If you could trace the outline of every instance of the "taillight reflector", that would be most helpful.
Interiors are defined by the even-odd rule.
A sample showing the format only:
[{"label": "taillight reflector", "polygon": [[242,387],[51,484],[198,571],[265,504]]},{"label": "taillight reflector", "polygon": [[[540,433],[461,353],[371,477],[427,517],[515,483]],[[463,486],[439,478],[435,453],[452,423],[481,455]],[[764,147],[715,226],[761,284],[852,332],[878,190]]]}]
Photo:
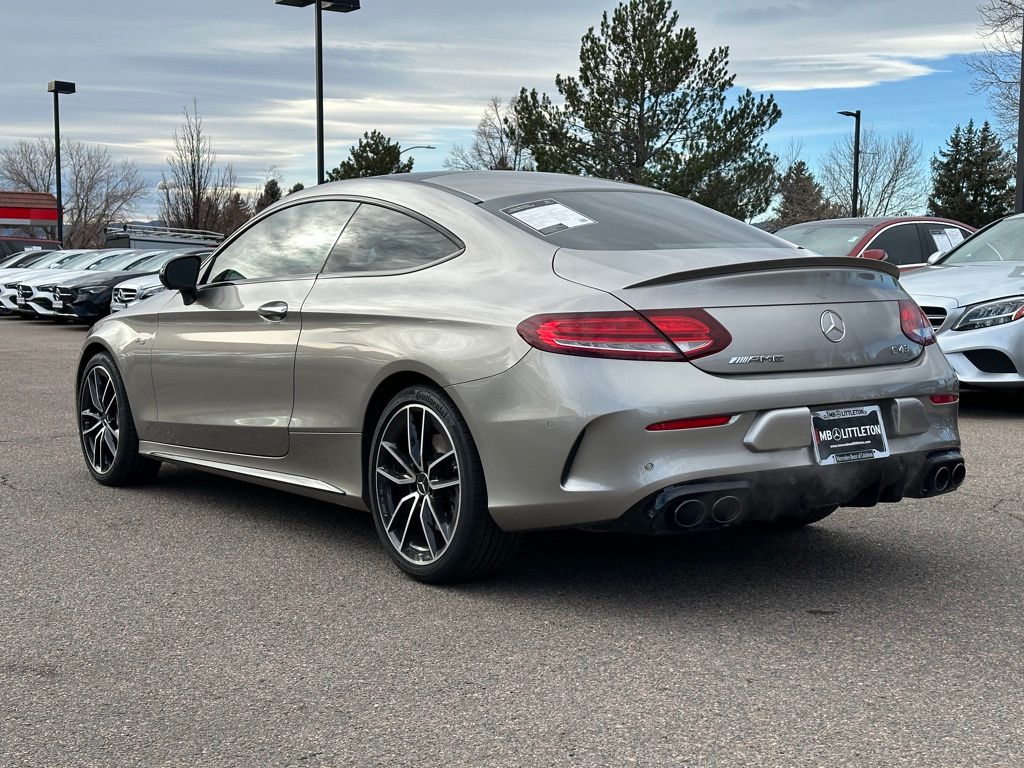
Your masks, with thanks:
[{"label": "taillight reflector", "polygon": [[950,393],[951,394],[943,394],[931,395],[929,399],[934,405],[945,405],[957,403],[959,400],[959,395]]},{"label": "taillight reflector", "polygon": [[720,415],[718,416],[711,416],[672,420],[652,424],[646,427],[646,431],[669,431],[721,426],[727,424],[732,420],[731,416]]},{"label": "taillight reflector", "polygon": [[908,339],[923,346],[931,345],[936,341],[930,321],[916,302],[910,299],[905,299],[898,302],[899,307],[901,327],[903,332]]},{"label": "taillight reflector", "polygon": [[593,313],[569,313],[538,315],[522,321],[517,328],[521,337],[534,348],[561,354],[622,359],[682,361],[715,353],[725,348],[732,340],[727,330],[702,309],[653,310],[642,313],[631,311]]}]

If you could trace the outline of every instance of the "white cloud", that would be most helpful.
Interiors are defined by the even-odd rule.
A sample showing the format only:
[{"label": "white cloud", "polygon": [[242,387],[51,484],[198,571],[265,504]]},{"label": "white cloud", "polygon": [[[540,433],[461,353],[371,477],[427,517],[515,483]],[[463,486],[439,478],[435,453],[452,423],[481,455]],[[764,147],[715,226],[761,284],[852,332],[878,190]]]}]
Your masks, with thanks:
[{"label": "white cloud", "polygon": [[[288,181],[313,179],[312,10],[283,8],[268,0],[178,0],[174,3],[140,3],[136,0],[92,0],[88,3],[18,3],[5,17],[11,30],[48,30],[46,50],[40,50],[38,35],[7,35],[0,93],[4,106],[0,143],[51,132],[50,102],[42,87],[51,78],[76,79],[80,92],[62,101],[64,130],[77,138],[104,142],[156,177],[171,146],[171,133],[181,121],[181,108],[196,98],[220,157],[235,163],[242,179],[257,179],[268,165],[278,165]],[[360,13],[325,15],[328,163],[335,164],[364,131],[377,128],[408,145],[430,142],[440,149],[416,152],[418,167],[439,168],[450,142],[466,141],[491,95],[510,96],[522,85],[553,91],[554,74],[575,72],[580,37],[616,0],[519,0],[516,4],[475,0],[366,0]],[[965,0],[719,0],[710,4],[676,0],[682,24],[696,26],[702,52],[715,45],[728,45],[738,85],[758,90],[795,91],[828,88],[855,88],[927,76],[942,58],[979,49],[974,4]]]}]

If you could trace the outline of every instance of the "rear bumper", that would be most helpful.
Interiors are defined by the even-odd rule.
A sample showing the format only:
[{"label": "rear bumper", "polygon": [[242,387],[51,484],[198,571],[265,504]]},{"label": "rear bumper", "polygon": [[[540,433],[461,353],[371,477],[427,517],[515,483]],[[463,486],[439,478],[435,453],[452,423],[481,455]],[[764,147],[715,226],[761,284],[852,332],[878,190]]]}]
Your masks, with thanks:
[{"label": "rear bumper", "polygon": [[961,452],[952,450],[898,455],[882,459],[840,465],[764,471],[747,475],[722,477],[670,486],[644,499],[616,520],[602,525],[602,529],[644,534],[662,534],[723,527],[752,522],[768,522],[827,506],[865,507],[901,501],[904,497],[921,498],[951,492],[961,485],[967,473]]},{"label": "rear bumper", "polygon": [[[632,508],[673,485],[778,472],[799,479],[798,485],[810,488],[841,475],[817,465],[812,445],[810,410],[834,405],[871,403],[880,405],[892,459],[860,462],[844,472],[884,475],[888,467],[914,472],[933,453],[960,450],[955,405],[933,405],[927,395],[956,392],[957,381],[944,356],[931,346],[914,363],[807,374],[781,374],[770,376],[712,376],[684,363],[603,360],[533,352],[504,374],[447,388],[471,427],[483,463],[492,517],[506,531],[590,525],[616,520]],[[733,416],[725,426],[651,433],[644,428],[655,422],[712,415]]]}]

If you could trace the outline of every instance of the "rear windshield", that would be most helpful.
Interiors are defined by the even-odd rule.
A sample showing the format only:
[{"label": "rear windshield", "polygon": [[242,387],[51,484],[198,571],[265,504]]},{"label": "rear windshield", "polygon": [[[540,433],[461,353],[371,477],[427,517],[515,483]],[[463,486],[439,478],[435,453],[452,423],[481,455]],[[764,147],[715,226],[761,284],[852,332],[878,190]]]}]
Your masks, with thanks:
[{"label": "rear windshield", "polygon": [[36,263],[41,261],[49,255],[51,251],[39,250],[41,251],[21,252],[13,256],[0,264],[2,268],[13,267],[29,267]]},{"label": "rear windshield", "polygon": [[848,256],[853,248],[874,225],[854,223],[833,224],[826,222],[814,222],[787,227],[777,231],[775,235],[824,256]]},{"label": "rear windshield", "polygon": [[126,271],[130,270],[134,271],[157,270],[173,258],[177,256],[182,255],[183,251],[172,250],[155,253],[150,253],[124,267]]},{"label": "rear windshield", "polygon": [[539,195],[522,195],[487,201],[482,207],[525,231],[558,247],[588,250],[659,250],[717,248],[787,248],[787,244],[760,230],[681,197],[639,191],[595,190],[556,192]]},{"label": "rear windshield", "polygon": [[73,268],[89,262],[89,260],[95,257],[96,253],[91,250],[86,252],[74,252],[65,255],[52,263],[52,266],[60,268]]},{"label": "rear windshield", "polygon": [[101,259],[87,265],[85,269],[92,271],[117,271],[121,269],[132,261],[137,259],[141,256],[141,252],[131,250],[129,251],[116,251],[109,254]]}]

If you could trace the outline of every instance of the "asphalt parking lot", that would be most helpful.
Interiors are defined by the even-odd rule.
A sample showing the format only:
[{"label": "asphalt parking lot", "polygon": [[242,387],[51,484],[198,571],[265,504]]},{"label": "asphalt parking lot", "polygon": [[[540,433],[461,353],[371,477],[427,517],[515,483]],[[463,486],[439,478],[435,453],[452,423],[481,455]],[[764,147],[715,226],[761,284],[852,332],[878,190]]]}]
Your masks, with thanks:
[{"label": "asphalt parking lot", "polygon": [[1024,759],[1024,511],[1021,455],[1024,395],[968,393],[960,408],[969,476],[962,490],[943,498],[840,512],[812,528],[785,535],[719,534],[655,540],[575,531],[531,535],[511,570],[491,582],[444,589],[414,584],[389,565],[366,515],[198,472],[165,467],[153,486],[127,490],[104,489],[89,478],[79,456],[71,405],[74,365],[85,329],[0,318],[0,511],[0,766],[414,766],[1022,765]]}]

